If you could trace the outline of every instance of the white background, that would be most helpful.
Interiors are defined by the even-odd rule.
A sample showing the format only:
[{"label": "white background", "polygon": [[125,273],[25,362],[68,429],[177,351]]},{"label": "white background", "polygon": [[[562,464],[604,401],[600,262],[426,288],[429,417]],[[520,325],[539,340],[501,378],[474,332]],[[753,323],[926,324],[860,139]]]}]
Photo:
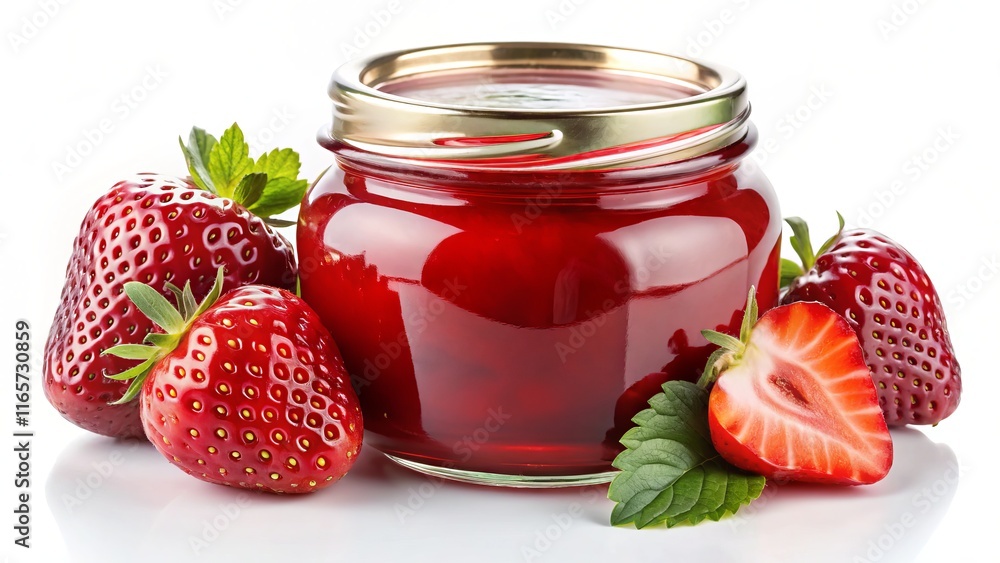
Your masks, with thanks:
[{"label": "white background", "polygon": [[[820,3],[787,0],[625,1],[599,0],[506,0],[502,1],[384,0],[327,1],[175,0],[168,2],[6,0],[0,8],[2,91],[0,254],[4,299],[0,321],[0,361],[6,374],[0,395],[0,552],[13,561],[493,560],[858,561],[988,561],[996,531],[996,401],[1000,391],[994,358],[1000,279],[996,279],[1000,232],[996,222],[1000,54],[995,1],[846,0]],[[896,432],[897,461],[888,479],[867,489],[782,488],[741,519],[683,529],[638,531],[607,526],[610,504],[599,489],[532,492],[438,484],[394,466],[367,450],[348,478],[307,500],[244,495],[187,478],[152,451],[88,435],[60,418],[43,397],[39,372],[35,373],[31,425],[34,432],[31,473],[32,549],[13,546],[13,324],[18,317],[31,321],[36,354],[40,356],[77,226],[91,203],[120,177],[140,171],[184,174],[176,139],[195,123],[217,134],[237,119],[259,148],[290,145],[302,153],[304,174],[315,177],[332,159],[313,139],[331,113],[325,87],[331,70],[351,57],[419,45],[486,40],[554,40],[608,44],[699,56],[738,69],[747,77],[763,147],[756,153],[779,194],[783,213],[811,219],[817,239],[834,225],[833,210],[840,210],[851,224],[872,226],[901,242],[922,261],[943,297],[966,388],[959,411],[939,427]]]}]

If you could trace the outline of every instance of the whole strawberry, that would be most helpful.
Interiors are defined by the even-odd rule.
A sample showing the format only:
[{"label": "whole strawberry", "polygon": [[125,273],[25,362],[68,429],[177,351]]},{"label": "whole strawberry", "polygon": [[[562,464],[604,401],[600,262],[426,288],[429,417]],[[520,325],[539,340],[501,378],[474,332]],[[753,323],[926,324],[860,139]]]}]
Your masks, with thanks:
[{"label": "whole strawberry", "polygon": [[163,289],[165,281],[190,280],[195,297],[203,297],[210,290],[217,269],[224,266],[226,289],[255,282],[293,290],[297,274],[293,250],[287,240],[267,225],[268,217],[298,203],[307,183],[296,179],[299,157],[288,149],[263,155],[256,163],[249,159],[248,148],[238,127],[234,125],[217,141],[196,127],[191,136],[191,148],[184,147],[194,182],[150,174],[117,183],[93,205],[83,221],[66,270],[66,280],[44,351],[44,390],[47,397],[63,416],[84,429],[114,437],[143,436],[137,404],[108,405],[123,396],[128,384],[105,377],[131,367],[136,362],[101,354],[104,350],[122,342],[140,340],[154,325],[129,302],[122,289],[127,281],[141,281]]},{"label": "whole strawberry", "polygon": [[960,367],[955,357],[940,298],[926,272],[913,256],[897,243],[877,232],[866,229],[843,230],[843,218],[839,219],[841,230],[813,254],[806,223],[798,218],[788,218],[793,234],[790,241],[802,260],[804,269],[789,260],[782,260],[782,284],[791,282],[781,302],[817,301],[827,305],[846,318],[861,342],[867,364],[878,389],[881,406],[888,425],[937,424],[954,412],[959,403],[962,388]]},{"label": "whole strawberry", "polygon": [[187,473],[209,482],[280,493],[305,493],[319,489],[342,477],[355,461],[361,445],[363,431],[360,407],[337,347],[313,310],[301,299],[282,289],[256,285],[241,287],[219,297],[223,282],[221,268],[214,287],[201,305],[196,304],[189,284],[178,294],[179,311],[152,287],[134,281],[124,288],[134,305],[166,332],[146,335],[145,344],[121,344],[105,353],[143,361],[138,366],[112,378],[132,382],[120,403],[140,395],[141,413],[147,437],[166,458]]}]

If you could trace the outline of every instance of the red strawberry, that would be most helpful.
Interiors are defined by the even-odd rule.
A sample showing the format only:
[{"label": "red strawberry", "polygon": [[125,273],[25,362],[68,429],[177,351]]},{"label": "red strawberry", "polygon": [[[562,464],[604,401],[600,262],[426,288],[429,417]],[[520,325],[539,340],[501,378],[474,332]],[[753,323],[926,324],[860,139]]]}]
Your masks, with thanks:
[{"label": "red strawberry", "polygon": [[879,407],[877,395],[856,336],[843,318],[821,303],[804,302],[773,308],[756,321],[757,310],[751,289],[740,339],[712,331],[702,332],[711,341],[722,346],[710,359],[703,381],[718,377],[709,396],[709,427],[713,443],[722,457],[737,467],[772,478],[834,484],[869,484],[884,478],[892,463],[892,441]]},{"label": "red strawberry", "polygon": [[343,476],[356,460],[363,434],[360,406],[335,343],[315,313],[303,300],[284,290],[258,285],[243,286],[219,298],[222,282],[221,268],[215,286],[202,303],[196,307],[189,284],[182,292],[179,311],[150,286],[132,281],[124,289],[136,306],[167,332],[146,335],[147,345],[127,344],[114,347],[106,353],[145,360],[138,366],[113,378],[133,381],[122,401],[129,401],[141,392],[141,411],[146,435],[166,458],[186,472],[207,482],[282,493],[306,493],[322,488]]},{"label": "red strawberry", "polygon": [[[227,290],[250,282],[294,289],[297,275],[293,250],[287,240],[266,224],[262,218],[295,204],[293,192],[276,206],[274,194],[305,189],[305,182],[276,178],[285,184],[269,191],[266,172],[252,173],[245,164],[236,172],[244,175],[233,190],[228,188],[233,179],[217,172],[215,180],[203,181],[195,172],[205,167],[191,165],[196,181],[226,197],[196,187],[192,182],[149,174],[118,183],[95,203],[84,219],[66,270],[66,282],[44,350],[44,394],[63,416],[86,430],[114,437],[142,436],[137,404],[108,405],[124,394],[128,384],[106,378],[106,374],[118,373],[132,366],[135,362],[101,354],[109,347],[144,337],[154,326],[129,303],[123,291],[124,282],[138,280],[161,288],[171,280],[191,280],[194,295],[201,298],[210,290],[217,268],[224,265]],[[242,137],[234,125],[217,145],[215,139],[196,128],[191,141],[205,154],[226,149],[232,160],[240,160]],[[280,159],[284,174],[298,171],[298,160],[279,150],[281,158],[262,158],[265,171]]]},{"label": "red strawberry", "polygon": [[962,387],[960,370],[949,335],[940,298],[925,271],[913,256],[897,243],[873,230],[857,229],[840,232],[825,243],[817,255],[813,255],[807,225],[800,219],[791,217],[788,221],[795,234],[790,241],[802,259],[806,272],[790,261],[783,261],[783,282],[792,282],[781,302],[816,301],[826,304],[846,318],[861,341],[866,362],[877,385],[882,409],[889,425],[936,424],[954,412],[958,405]]}]

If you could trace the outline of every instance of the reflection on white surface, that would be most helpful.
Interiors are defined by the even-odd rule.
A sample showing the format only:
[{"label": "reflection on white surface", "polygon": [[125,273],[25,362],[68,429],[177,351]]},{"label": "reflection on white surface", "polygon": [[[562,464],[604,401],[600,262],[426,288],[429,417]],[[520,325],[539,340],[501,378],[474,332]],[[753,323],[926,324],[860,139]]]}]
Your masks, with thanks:
[{"label": "reflection on white surface", "polygon": [[437,481],[395,466],[372,449],[365,449],[354,469],[340,482],[317,494],[299,497],[260,494],[203,483],[170,466],[152,447],[89,437],[78,439],[64,450],[46,484],[49,507],[57,520],[67,548],[77,562],[158,561],[449,561],[535,561],[662,560],[690,562],[912,562],[944,516],[958,485],[958,462],[949,446],[934,443],[917,430],[893,430],[897,458],[887,479],[871,487],[843,488],[795,485],[772,486],[763,497],[735,518],[693,527],[642,530],[612,527],[607,523],[612,506],[603,487],[541,491],[491,488]]}]

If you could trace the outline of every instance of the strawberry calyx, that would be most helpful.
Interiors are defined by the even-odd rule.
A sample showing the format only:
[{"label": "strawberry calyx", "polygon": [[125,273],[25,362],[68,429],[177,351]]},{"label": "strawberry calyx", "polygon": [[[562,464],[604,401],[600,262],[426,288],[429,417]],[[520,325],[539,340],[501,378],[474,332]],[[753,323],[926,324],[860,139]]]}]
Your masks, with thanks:
[{"label": "strawberry calyx", "polygon": [[719,346],[709,358],[702,374],[697,383],[699,387],[706,389],[712,385],[723,371],[740,363],[746,350],[752,330],[758,319],[758,306],[755,296],[755,286],[750,286],[748,293],[744,315],[741,326],[739,338],[713,330],[701,330],[702,335],[710,342]]},{"label": "strawberry calyx", "polygon": [[838,240],[843,230],[845,223],[841,214],[837,212],[839,226],[837,232],[829,238],[820,246],[819,250],[814,252],[809,233],[808,224],[800,217],[789,217],[785,219],[794,234],[788,239],[792,247],[800,259],[801,265],[791,260],[782,258],[780,262],[780,287],[784,288],[813,267],[817,258],[829,250]]},{"label": "strawberry calyx", "polygon": [[196,318],[209,309],[220,297],[224,279],[224,267],[219,267],[212,289],[200,303],[196,301],[189,281],[182,289],[169,282],[164,287],[174,295],[178,306],[174,306],[161,294],[149,285],[139,282],[128,282],[124,284],[124,291],[134,305],[164,332],[152,332],[146,335],[142,344],[119,344],[103,351],[101,355],[111,355],[130,360],[143,360],[139,364],[121,373],[105,376],[110,379],[120,381],[132,381],[124,396],[110,404],[115,405],[130,402],[138,395],[150,371],[161,359],[175,349]]},{"label": "strawberry calyx", "polygon": [[292,149],[275,149],[261,155],[255,160],[249,156],[249,147],[239,126],[233,123],[218,140],[199,127],[192,127],[186,146],[182,138],[178,139],[193,183],[200,188],[220,196],[232,199],[263,220],[267,224],[277,227],[291,226],[296,222],[279,219],[274,216],[294,207],[300,203],[308,186],[308,180],[298,178],[300,167],[299,155]]}]

